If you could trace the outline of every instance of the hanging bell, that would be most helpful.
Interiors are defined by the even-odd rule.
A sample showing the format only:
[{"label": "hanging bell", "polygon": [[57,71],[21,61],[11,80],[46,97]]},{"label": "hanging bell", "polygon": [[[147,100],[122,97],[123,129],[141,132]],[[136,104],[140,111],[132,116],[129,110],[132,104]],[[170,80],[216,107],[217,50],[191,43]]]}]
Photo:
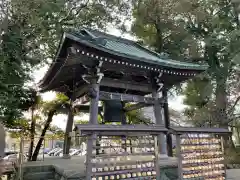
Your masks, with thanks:
[{"label": "hanging bell", "polygon": [[107,122],[122,122],[125,118],[125,114],[123,110],[123,103],[121,101],[111,100],[106,100],[108,101],[104,101],[104,121]]}]

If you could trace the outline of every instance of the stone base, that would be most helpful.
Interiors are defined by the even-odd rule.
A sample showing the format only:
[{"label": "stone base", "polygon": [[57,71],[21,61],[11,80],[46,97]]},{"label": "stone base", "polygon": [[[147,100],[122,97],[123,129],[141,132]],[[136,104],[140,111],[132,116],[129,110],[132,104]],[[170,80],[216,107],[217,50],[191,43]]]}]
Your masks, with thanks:
[{"label": "stone base", "polygon": [[170,157],[166,154],[159,154],[159,159],[168,159]]},{"label": "stone base", "polygon": [[68,154],[64,154],[62,158],[63,159],[71,159],[71,156]]},{"label": "stone base", "polygon": [[177,168],[178,164],[178,159],[175,157],[167,157],[163,158],[159,157],[159,161],[160,167],[171,166],[176,166]]}]

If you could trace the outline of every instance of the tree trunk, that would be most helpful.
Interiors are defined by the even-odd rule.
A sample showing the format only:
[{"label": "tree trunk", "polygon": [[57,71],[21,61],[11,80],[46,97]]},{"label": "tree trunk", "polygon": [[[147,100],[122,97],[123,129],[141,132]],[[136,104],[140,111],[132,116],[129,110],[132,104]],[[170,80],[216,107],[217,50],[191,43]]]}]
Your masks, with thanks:
[{"label": "tree trunk", "polygon": [[158,48],[156,49],[158,53],[164,52],[163,51],[163,40],[162,31],[160,23],[160,20],[157,20],[155,26],[157,33],[157,38],[155,44],[156,42],[155,46]]},{"label": "tree trunk", "polygon": [[32,161],[36,161],[37,159],[37,157],[39,153],[41,146],[44,140],[44,135],[45,137],[46,132],[50,126],[50,125],[52,121],[52,119],[56,111],[57,110],[53,110],[48,113],[48,117],[44,127],[42,131],[41,136],[37,144],[34,152],[32,157]]},{"label": "tree trunk", "polygon": [[65,134],[64,139],[64,146],[63,151],[64,157],[65,157],[69,156],[69,152],[71,144],[71,137],[69,135],[71,131],[72,133],[73,121],[74,119],[73,110],[70,104],[68,111],[69,111],[68,114],[68,119],[67,121]]},{"label": "tree trunk", "polygon": [[36,120],[34,117],[34,108],[31,108],[31,122],[30,137],[30,145],[28,155],[28,161],[31,161],[33,151],[34,145],[35,132]]},{"label": "tree trunk", "polygon": [[238,146],[240,143],[240,138],[239,129],[240,128],[236,127],[237,140],[237,142]]},{"label": "tree trunk", "polygon": [[[216,118],[215,122],[219,122],[219,127],[227,129],[229,128],[228,122],[227,109],[227,100],[226,83],[226,79],[224,76],[224,75],[217,78],[216,96],[216,111],[214,119],[215,118]],[[223,141],[224,147],[225,149],[234,148],[234,144],[231,136],[225,136],[223,137],[224,143]]]}]

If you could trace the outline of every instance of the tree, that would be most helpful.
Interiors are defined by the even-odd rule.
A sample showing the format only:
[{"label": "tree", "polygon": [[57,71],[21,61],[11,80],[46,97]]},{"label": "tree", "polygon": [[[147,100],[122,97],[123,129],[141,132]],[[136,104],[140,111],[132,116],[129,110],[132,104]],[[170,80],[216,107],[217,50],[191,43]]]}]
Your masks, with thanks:
[{"label": "tree", "polygon": [[50,127],[51,121],[52,123],[53,116],[57,114],[59,111],[57,110],[61,110],[64,108],[68,109],[69,107],[69,98],[63,94],[57,94],[56,99],[52,100],[54,101],[47,102],[42,104],[42,111],[45,116],[46,116],[46,120],[43,127],[41,135],[35,149],[33,154],[32,157],[32,161],[36,161],[41,147],[44,140],[45,135],[47,131]]},{"label": "tree", "polygon": [[37,96],[37,91],[33,89],[30,89],[30,96],[29,100],[26,101],[23,105],[31,111],[31,118],[30,135],[30,143],[28,155],[28,161],[30,161],[32,156],[34,145],[35,134],[36,120],[37,116],[34,117],[34,112],[37,107],[38,103],[39,104],[41,98],[38,94]]},{"label": "tree", "polygon": [[35,0],[31,1],[23,0],[13,0],[9,1],[1,1],[0,12],[0,57],[1,61],[0,66],[0,115],[5,123],[12,126],[14,120],[22,116],[22,110],[20,106],[22,100],[24,100],[27,93],[26,83],[32,80],[31,75],[32,70],[41,65],[45,65],[52,61],[53,61],[60,38],[63,32],[72,29],[76,30],[81,27],[93,27],[102,29],[106,29],[108,24],[120,24],[121,15],[125,13],[129,10],[128,4],[124,0],[120,1],[110,0],[98,0],[94,1],[84,0],[74,0],[70,1],[62,0]]},{"label": "tree", "polygon": [[209,69],[206,73],[199,76],[189,82],[183,92],[186,98],[185,102],[190,108],[186,110],[186,114],[197,126],[208,125],[228,128],[230,122],[236,117],[236,108],[239,103],[239,82],[235,82],[239,77],[239,71],[237,71],[239,64],[236,64],[239,58],[239,39],[240,35],[239,26],[239,14],[238,9],[232,1],[225,0],[181,1],[176,1],[172,0],[166,1],[157,0],[147,1],[142,0],[134,4],[134,21],[132,31],[136,36],[143,40],[145,44],[153,48],[158,52],[167,52],[170,57],[180,56],[185,61],[190,59],[199,63],[208,63]]}]

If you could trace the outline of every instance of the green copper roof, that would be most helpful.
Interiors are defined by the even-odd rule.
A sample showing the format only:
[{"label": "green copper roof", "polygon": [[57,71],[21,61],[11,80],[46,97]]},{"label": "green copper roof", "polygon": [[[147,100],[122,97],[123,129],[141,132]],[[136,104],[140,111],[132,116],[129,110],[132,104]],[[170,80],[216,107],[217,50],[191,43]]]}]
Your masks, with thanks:
[{"label": "green copper roof", "polygon": [[136,43],[136,42],[110,35],[99,31],[88,29],[81,30],[83,31],[68,33],[75,37],[80,41],[85,44],[101,50],[107,51],[109,53],[121,56],[128,58],[134,59],[167,67],[184,69],[201,70],[205,70],[209,67],[208,66],[199,64],[180,61],[173,60],[167,57],[152,51]]},{"label": "green copper roof", "polygon": [[166,57],[161,57],[161,55],[149,53],[136,46],[130,45],[115,41],[111,40],[106,40],[107,42],[105,46],[104,47],[108,49],[113,51],[117,51],[124,54],[129,55],[135,56],[141,58],[147,59],[150,61],[154,61],[159,63],[164,64],[168,66],[184,66],[194,68],[200,68],[203,66],[196,64],[183,62],[169,59],[164,58]]}]

